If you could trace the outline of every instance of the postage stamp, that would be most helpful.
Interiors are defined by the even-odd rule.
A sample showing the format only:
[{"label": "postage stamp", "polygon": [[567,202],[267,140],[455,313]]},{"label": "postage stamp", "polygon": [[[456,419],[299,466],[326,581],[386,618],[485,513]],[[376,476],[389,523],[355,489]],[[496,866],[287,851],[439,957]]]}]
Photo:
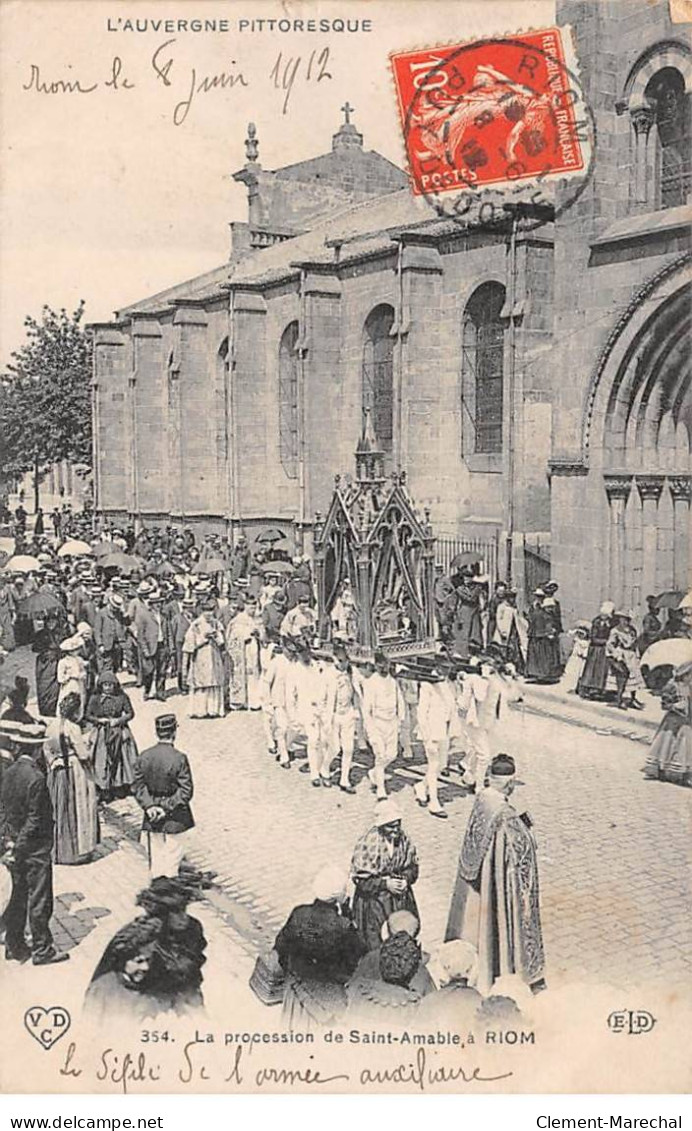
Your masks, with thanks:
[{"label": "postage stamp", "polygon": [[583,176],[589,165],[591,138],[584,97],[576,72],[569,27],[554,27],[506,38],[490,38],[464,44],[435,47],[390,55],[414,195],[447,193],[465,189],[481,190],[488,186],[514,185],[538,179]]}]

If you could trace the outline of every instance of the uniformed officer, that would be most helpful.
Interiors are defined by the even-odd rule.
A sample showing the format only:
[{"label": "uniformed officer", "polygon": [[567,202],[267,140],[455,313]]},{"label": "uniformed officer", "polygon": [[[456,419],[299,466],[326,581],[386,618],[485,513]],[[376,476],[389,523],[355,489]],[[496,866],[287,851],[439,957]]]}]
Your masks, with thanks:
[{"label": "uniformed officer", "polygon": [[157,716],[155,723],[158,743],[141,754],[136,766],[133,792],[144,813],[142,839],[147,849],[151,876],[176,876],[185,851],[187,832],[195,826],[190,804],[193,793],[193,781],[187,756],[176,748],[177,720],[174,713]]}]

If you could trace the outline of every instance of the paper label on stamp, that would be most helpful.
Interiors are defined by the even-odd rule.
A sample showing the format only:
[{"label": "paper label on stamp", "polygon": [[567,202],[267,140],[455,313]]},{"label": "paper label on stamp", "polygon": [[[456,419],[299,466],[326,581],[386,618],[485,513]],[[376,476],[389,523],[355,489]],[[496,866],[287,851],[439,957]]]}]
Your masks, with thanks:
[{"label": "paper label on stamp", "polygon": [[[202,1092],[678,1092],[689,1088],[690,998],[689,788],[690,730],[688,557],[690,396],[684,210],[689,188],[689,48],[682,1],[638,0],[626,5],[473,0],[268,3],[0,0],[2,433],[11,473],[0,481],[1,821],[0,1085],[5,1092],[191,1093]],[[83,378],[77,394],[55,394],[76,356]],[[16,365],[33,335],[45,351],[29,371]],[[79,717],[60,727],[55,716],[71,696]],[[46,724],[44,754],[24,711]],[[32,503],[36,468],[44,532]],[[70,352],[89,322],[83,354]]]}]

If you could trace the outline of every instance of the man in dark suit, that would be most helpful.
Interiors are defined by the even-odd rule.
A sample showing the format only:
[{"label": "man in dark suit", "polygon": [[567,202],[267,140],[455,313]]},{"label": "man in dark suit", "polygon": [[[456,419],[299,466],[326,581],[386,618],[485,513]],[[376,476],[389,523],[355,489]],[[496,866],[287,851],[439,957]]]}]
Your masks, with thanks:
[{"label": "man in dark suit", "polygon": [[194,598],[187,598],[176,595],[175,599],[171,601],[169,608],[170,641],[174,673],[177,678],[178,690],[183,694],[187,692],[187,680],[186,661],[190,659],[184,655],[182,650],[185,637],[194,617],[195,603]]},{"label": "man in dark suit", "polygon": [[155,684],[155,697],[161,700],[165,699],[166,677],[170,656],[170,627],[168,619],[162,613],[162,596],[157,589],[149,594],[147,603],[138,610],[135,621],[139,663],[145,699],[153,698],[152,688]]},{"label": "man in dark suit", "polygon": [[[2,782],[2,823],[5,859],[12,873],[12,893],[5,914],[5,959],[24,962],[31,956],[34,965],[44,965],[63,961],[69,958],[68,954],[56,951],[49,925],[53,910],[52,866],[51,854],[53,842],[53,810],[45,778],[36,762],[36,756],[40,754],[45,736],[45,725],[2,721],[2,738],[11,746],[15,761],[4,772]],[[25,936],[27,916],[31,933],[31,949],[27,944]]]},{"label": "man in dark suit", "polygon": [[193,793],[193,782],[187,755],[176,749],[177,719],[173,713],[157,716],[155,723],[158,743],[141,753],[136,765],[133,793],[143,812],[142,841],[147,849],[151,876],[176,876],[185,851],[186,834],[194,825],[190,804]]},{"label": "man in dark suit", "polygon": [[122,665],[123,646],[125,637],[124,612],[124,602],[122,597],[119,593],[108,591],[104,605],[97,612],[94,628],[94,637],[97,649],[97,660],[99,673],[106,670],[111,671],[117,674]]}]

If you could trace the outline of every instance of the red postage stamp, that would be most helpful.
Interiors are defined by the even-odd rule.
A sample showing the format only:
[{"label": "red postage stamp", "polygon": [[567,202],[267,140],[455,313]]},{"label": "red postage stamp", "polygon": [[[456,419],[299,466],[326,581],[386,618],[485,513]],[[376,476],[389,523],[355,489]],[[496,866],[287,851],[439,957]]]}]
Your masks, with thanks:
[{"label": "red postage stamp", "polygon": [[572,176],[586,169],[589,140],[582,93],[573,62],[569,29],[555,27],[523,34],[391,55],[391,59],[414,194],[441,193],[465,188],[476,189],[539,178]]}]

